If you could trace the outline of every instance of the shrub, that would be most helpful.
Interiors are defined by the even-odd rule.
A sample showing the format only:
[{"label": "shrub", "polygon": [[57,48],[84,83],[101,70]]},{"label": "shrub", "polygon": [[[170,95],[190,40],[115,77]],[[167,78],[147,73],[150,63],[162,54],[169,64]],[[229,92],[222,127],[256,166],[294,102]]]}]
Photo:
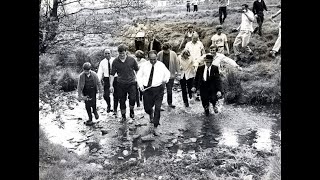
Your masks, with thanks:
[{"label": "shrub", "polygon": [[87,55],[81,50],[78,50],[75,52],[77,72],[80,72],[82,69],[82,67],[85,62],[90,62],[91,64],[91,58]]},{"label": "shrub", "polygon": [[57,84],[61,87],[60,90],[63,90],[65,92],[69,92],[75,90],[77,88],[78,78],[76,72],[69,68],[67,68],[62,72],[60,76],[57,80]]},{"label": "shrub", "polygon": [[228,69],[226,76],[223,80],[222,84],[223,86],[223,90],[225,93],[225,101],[228,103],[233,103],[237,101],[241,96],[243,91],[241,84],[241,81],[238,74],[235,70],[231,69]]},{"label": "shrub", "polygon": [[39,58],[39,74],[45,74],[49,72],[56,66],[55,62],[53,58],[47,55],[41,55]]},{"label": "shrub", "polygon": [[55,59],[57,67],[58,66],[66,67],[65,66],[67,65],[68,61],[68,56],[69,52],[65,50],[60,50],[56,55]]}]

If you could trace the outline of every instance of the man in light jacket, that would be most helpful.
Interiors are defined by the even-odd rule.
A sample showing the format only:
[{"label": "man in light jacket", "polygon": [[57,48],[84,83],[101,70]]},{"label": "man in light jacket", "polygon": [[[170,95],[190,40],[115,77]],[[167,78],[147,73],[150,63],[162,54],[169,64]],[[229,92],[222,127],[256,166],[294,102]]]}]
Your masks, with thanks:
[{"label": "man in light jacket", "polygon": [[175,105],[172,104],[172,90],[174,82],[174,80],[176,76],[180,71],[179,64],[177,57],[177,55],[174,51],[170,50],[171,45],[167,42],[165,42],[162,47],[162,51],[160,51],[157,55],[157,60],[158,60],[165,64],[165,65],[170,72],[170,77],[169,81],[166,85],[167,91],[167,102],[169,107],[174,108],[175,108]]}]

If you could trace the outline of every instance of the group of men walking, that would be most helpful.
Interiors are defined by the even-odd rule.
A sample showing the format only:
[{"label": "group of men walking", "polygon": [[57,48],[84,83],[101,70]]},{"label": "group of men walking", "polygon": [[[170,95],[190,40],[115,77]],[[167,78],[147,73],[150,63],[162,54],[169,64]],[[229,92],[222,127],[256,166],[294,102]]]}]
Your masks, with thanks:
[{"label": "group of men walking", "polygon": [[[140,106],[140,102],[143,101],[143,106],[145,111],[149,116],[150,121],[153,125],[151,130],[154,135],[159,135],[157,128],[160,124],[160,117],[161,107],[164,95],[164,90],[166,89],[168,108],[175,108],[172,97],[172,91],[175,78],[180,82],[183,102],[186,108],[190,107],[189,100],[194,98],[200,100],[206,116],[210,114],[209,108],[211,102],[214,113],[219,113],[216,104],[218,100],[223,94],[221,82],[221,73],[223,70],[222,62],[229,64],[230,66],[241,70],[241,67],[232,59],[226,56],[230,54],[227,40],[227,36],[223,33],[221,25],[216,26],[217,33],[211,37],[212,42],[207,54],[202,43],[199,39],[198,33],[193,30],[193,25],[188,25],[188,30],[185,34],[185,38],[178,48],[183,51],[178,55],[173,51],[170,44],[166,42],[162,44],[152,31],[146,55],[141,49],[135,52],[135,58],[128,53],[128,48],[125,44],[118,45],[118,57],[112,59],[110,49],[105,49],[104,54],[105,58],[100,62],[97,74],[91,70],[91,65],[87,62],[83,64],[83,72],[79,75],[78,90],[78,96],[79,100],[84,100],[86,109],[89,119],[85,124],[92,125],[92,113],[97,120],[99,117],[96,106],[96,93],[99,92],[99,100],[103,96],[107,104],[107,113],[113,112],[113,115],[117,117],[117,111],[118,103],[120,104],[121,122],[125,122],[127,119],[126,102],[129,98],[129,116],[133,119],[135,115],[134,110],[135,105]],[[241,25],[235,29],[240,31],[234,41],[233,48],[236,56],[241,55],[238,46],[241,44],[251,55],[252,51],[248,45],[251,34],[253,31],[252,23],[254,20],[254,13],[248,9],[248,4],[242,4],[242,10]],[[113,94],[113,110],[111,107],[110,94]],[[223,23],[225,18],[221,18]]]}]

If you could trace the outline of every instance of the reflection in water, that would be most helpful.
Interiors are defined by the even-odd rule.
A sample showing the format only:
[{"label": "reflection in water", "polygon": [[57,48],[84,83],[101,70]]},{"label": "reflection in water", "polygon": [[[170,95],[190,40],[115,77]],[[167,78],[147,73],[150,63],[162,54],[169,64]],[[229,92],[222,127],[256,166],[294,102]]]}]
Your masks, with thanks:
[{"label": "reflection in water", "polygon": [[219,145],[225,145],[235,147],[239,145],[235,131],[233,129],[225,128],[226,129],[222,129],[222,136],[220,142],[219,140]]}]

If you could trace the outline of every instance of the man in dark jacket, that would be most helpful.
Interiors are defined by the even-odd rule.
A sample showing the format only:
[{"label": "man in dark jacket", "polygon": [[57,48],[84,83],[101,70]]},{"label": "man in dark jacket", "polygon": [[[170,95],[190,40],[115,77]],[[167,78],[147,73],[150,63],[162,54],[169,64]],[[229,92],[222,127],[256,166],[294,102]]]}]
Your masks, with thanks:
[{"label": "man in dark jacket", "polygon": [[264,19],[264,15],[263,10],[268,11],[266,6],[264,0],[255,0],[253,4],[253,8],[252,11],[254,14],[257,20],[258,25],[259,26],[255,28],[254,32],[255,34],[258,30],[258,33],[261,37],[262,35],[262,31],[261,33],[262,26]]},{"label": "man in dark jacket", "polygon": [[87,125],[93,125],[92,118],[92,112],[97,120],[99,117],[96,106],[96,95],[98,91],[99,93],[99,99],[103,98],[102,97],[102,85],[97,75],[94,71],[91,70],[91,63],[87,62],[83,64],[83,72],[79,75],[79,79],[77,88],[78,94],[78,99],[79,101],[84,100],[85,104],[85,107],[89,118],[90,119],[84,123]]},{"label": "man in dark jacket", "polygon": [[152,31],[150,32],[149,33],[149,40],[148,51],[155,50],[156,52],[157,53],[161,51],[161,45],[162,47],[160,40],[159,42],[159,38],[156,34],[155,36],[153,31]]},{"label": "man in dark jacket", "polygon": [[192,90],[193,92],[201,90],[200,91],[200,96],[205,113],[206,116],[209,116],[209,102],[211,102],[215,113],[218,113],[218,110],[216,106],[217,101],[220,96],[221,98],[221,81],[218,67],[214,65],[212,65],[213,57],[211,54],[207,54],[204,60],[205,64],[198,67],[195,78],[194,84]]}]

